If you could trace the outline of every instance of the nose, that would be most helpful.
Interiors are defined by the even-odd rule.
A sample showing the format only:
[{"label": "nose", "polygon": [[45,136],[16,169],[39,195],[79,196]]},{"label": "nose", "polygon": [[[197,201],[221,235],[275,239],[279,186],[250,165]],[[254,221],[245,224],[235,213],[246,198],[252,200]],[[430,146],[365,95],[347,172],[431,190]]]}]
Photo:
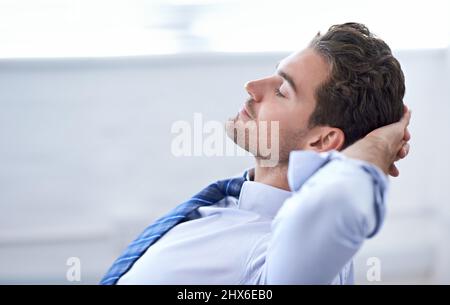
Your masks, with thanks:
[{"label": "nose", "polygon": [[262,88],[260,84],[261,80],[253,80],[245,83],[244,88],[255,102],[259,102],[262,100],[263,94]]},{"label": "nose", "polygon": [[258,103],[263,101],[265,96],[270,94],[272,91],[274,86],[276,86],[277,78],[274,76],[270,76],[256,80],[248,81],[244,86],[245,89],[254,101],[254,102]]}]

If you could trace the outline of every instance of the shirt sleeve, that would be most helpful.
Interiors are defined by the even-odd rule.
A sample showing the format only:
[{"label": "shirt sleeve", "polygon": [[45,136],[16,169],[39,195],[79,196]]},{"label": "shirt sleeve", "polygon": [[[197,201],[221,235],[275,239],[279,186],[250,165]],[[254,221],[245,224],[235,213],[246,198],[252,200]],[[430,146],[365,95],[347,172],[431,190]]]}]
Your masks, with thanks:
[{"label": "shirt sleeve", "polygon": [[371,164],[348,158],[337,152],[319,153],[303,151],[291,152],[288,173],[289,182],[293,195],[285,201],[272,223],[272,235],[267,254],[264,279],[266,284],[329,284],[359,249],[366,238],[374,236],[379,230],[385,216],[385,197],[387,186],[387,178],[381,170]]}]

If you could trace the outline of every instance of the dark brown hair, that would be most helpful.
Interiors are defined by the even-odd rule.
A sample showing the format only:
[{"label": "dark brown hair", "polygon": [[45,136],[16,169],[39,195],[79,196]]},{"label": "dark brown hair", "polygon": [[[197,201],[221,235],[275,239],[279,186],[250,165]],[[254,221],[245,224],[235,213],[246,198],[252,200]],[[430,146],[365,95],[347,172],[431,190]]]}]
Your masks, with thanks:
[{"label": "dark brown hair", "polygon": [[369,32],[368,28],[362,24],[356,23],[347,23],[339,25],[332,25],[324,35],[318,33],[309,46],[325,58],[331,66],[331,71],[328,78],[316,91],[316,107],[309,120],[309,126],[325,125],[340,128],[345,134],[344,148],[363,137],[371,131],[377,128],[400,120],[403,113],[403,99],[405,91],[405,84],[404,77],[400,64],[392,54],[391,50],[386,43]]}]

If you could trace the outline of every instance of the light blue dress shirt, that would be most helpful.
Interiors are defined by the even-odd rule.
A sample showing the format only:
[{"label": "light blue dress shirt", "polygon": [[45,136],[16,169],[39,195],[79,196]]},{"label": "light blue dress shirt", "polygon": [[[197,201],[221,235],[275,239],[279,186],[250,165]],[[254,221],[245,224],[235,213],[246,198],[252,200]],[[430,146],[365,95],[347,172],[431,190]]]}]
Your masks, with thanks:
[{"label": "light blue dress shirt", "polygon": [[353,284],[353,269],[352,258],[367,237],[373,236],[379,229],[384,217],[387,178],[378,168],[363,162],[347,158],[336,152],[318,154],[313,152],[297,151],[290,154],[288,177],[291,192],[253,181],[244,182],[239,199],[227,197],[212,206],[202,207],[190,215],[189,220],[174,227],[144,253],[127,273],[122,276],[117,284]]}]

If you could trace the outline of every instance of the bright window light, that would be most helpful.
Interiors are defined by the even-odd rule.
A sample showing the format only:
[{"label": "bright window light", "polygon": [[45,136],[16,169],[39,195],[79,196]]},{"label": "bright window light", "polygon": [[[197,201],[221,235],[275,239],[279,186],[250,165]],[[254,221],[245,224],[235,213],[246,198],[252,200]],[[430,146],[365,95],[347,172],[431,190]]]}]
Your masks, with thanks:
[{"label": "bright window light", "polygon": [[366,24],[370,30],[385,40],[393,49],[444,48],[450,44],[450,0],[406,1],[379,0],[375,1],[349,0],[294,1],[282,0],[36,0],[0,0],[0,58],[41,57],[75,57],[118,56],[177,53],[182,52],[242,52],[291,51],[304,47],[317,31],[325,31],[332,24],[354,21]]}]

